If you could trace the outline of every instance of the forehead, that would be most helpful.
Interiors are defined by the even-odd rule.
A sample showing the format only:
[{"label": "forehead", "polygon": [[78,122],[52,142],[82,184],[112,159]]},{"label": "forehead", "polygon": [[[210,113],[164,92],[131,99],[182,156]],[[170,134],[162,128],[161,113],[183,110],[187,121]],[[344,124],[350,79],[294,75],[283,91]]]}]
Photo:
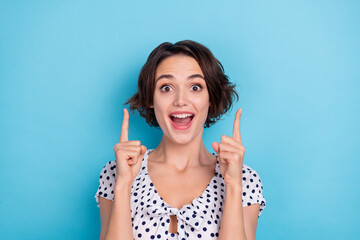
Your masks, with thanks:
[{"label": "forehead", "polygon": [[176,55],[165,58],[158,66],[157,65],[155,76],[156,78],[163,74],[199,74],[203,75],[202,71],[197,61],[193,58],[189,56],[183,55]]}]

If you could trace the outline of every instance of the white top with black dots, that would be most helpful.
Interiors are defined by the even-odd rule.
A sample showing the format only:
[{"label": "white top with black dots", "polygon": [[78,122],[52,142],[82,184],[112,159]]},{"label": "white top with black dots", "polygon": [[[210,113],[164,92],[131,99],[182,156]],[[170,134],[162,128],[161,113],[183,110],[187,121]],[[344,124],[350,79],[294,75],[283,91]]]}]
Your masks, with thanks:
[{"label": "white top with black dots", "polygon": [[[148,155],[155,149],[148,149],[145,154],[142,162],[142,166],[132,185],[131,194],[131,213],[134,239],[177,239],[181,240],[188,239],[217,239],[223,211],[225,192],[225,185],[223,177],[220,173],[218,155],[215,174],[201,196],[193,200],[191,204],[185,205],[180,209],[172,207],[164,201],[157,192],[148,174],[147,167],[147,161]],[[263,187],[259,176],[256,171],[243,163],[243,171],[242,192],[243,190],[242,203],[243,207],[258,203],[260,204],[259,218],[265,206],[266,202],[262,193]],[[116,180],[116,161],[109,161],[104,167],[100,173],[99,186],[95,196],[98,208],[99,206],[99,196],[103,197],[110,200],[114,200],[114,194],[113,190]],[[176,215],[178,223],[177,229],[177,233],[169,233],[170,215]]]}]

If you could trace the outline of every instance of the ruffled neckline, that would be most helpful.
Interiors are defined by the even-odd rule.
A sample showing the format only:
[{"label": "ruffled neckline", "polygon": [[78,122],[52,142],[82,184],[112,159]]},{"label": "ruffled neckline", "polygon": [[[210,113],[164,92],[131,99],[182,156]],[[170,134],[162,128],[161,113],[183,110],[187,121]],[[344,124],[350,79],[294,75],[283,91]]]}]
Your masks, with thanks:
[{"label": "ruffled neckline", "polygon": [[219,165],[219,161],[218,156],[214,154],[217,159],[215,170],[215,174],[210,181],[205,189],[199,197],[193,199],[192,203],[183,206],[179,209],[171,206],[167,203],[164,200],[157,192],[153,183],[148,173],[148,169],[147,162],[149,153],[150,153],[156,149],[149,149],[145,154],[143,159],[142,168],[143,173],[150,187],[144,188],[147,190],[143,195],[145,199],[142,200],[145,202],[148,215],[155,216],[161,216],[165,215],[170,214],[176,215],[182,219],[190,225],[197,229],[200,227],[202,221],[207,213],[213,208],[214,198],[218,193],[215,191],[220,191],[220,183],[219,178],[223,178],[220,172]]}]

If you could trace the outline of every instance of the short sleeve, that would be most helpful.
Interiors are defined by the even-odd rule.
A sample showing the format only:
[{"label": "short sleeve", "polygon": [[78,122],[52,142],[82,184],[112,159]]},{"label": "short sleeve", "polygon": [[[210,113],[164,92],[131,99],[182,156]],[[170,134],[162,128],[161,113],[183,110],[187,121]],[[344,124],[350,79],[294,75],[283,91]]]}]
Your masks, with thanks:
[{"label": "short sleeve", "polygon": [[100,207],[99,200],[100,195],[102,197],[110,200],[114,200],[114,187],[116,180],[116,161],[109,161],[103,168],[100,174],[99,181],[99,183],[97,191],[94,197],[97,203],[97,207]]},{"label": "short sleeve", "polygon": [[242,197],[242,203],[243,207],[249,206],[253,204],[260,204],[260,208],[258,218],[261,214],[265,207],[266,201],[263,195],[263,186],[260,177],[257,172],[250,167],[244,164],[243,167],[243,171],[242,192],[243,190]]}]

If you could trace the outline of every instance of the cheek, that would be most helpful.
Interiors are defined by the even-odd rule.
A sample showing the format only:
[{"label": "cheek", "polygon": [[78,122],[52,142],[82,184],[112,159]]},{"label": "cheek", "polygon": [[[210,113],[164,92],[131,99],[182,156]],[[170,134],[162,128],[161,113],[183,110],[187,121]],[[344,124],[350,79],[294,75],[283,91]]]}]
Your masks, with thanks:
[{"label": "cheek", "polygon": [[204,96],[194,99],[194,102],[199,109],[208,109],[209,105],[210,107],[210,103],[209,96],[208,95],[204,95]]},{"label": "cheek", "polygon": [[163,115],[165,111],[166,113],[166,107],[164,103],[164,101],[156,101],[155,97],[154,100],[155,100],[153,104],[154,108],[155,116],[158,122],[163,122],[163,117],[164,117]]},{"label": "cheek", "polygon": [[195,103],[197,110],[197,112],[198,110],[201,116],[202,114],[202,118],[206,119],[208,114],[208,112],[210,105],[209,100],[206,100],[202,99],[200,100],[195,102]]}]

